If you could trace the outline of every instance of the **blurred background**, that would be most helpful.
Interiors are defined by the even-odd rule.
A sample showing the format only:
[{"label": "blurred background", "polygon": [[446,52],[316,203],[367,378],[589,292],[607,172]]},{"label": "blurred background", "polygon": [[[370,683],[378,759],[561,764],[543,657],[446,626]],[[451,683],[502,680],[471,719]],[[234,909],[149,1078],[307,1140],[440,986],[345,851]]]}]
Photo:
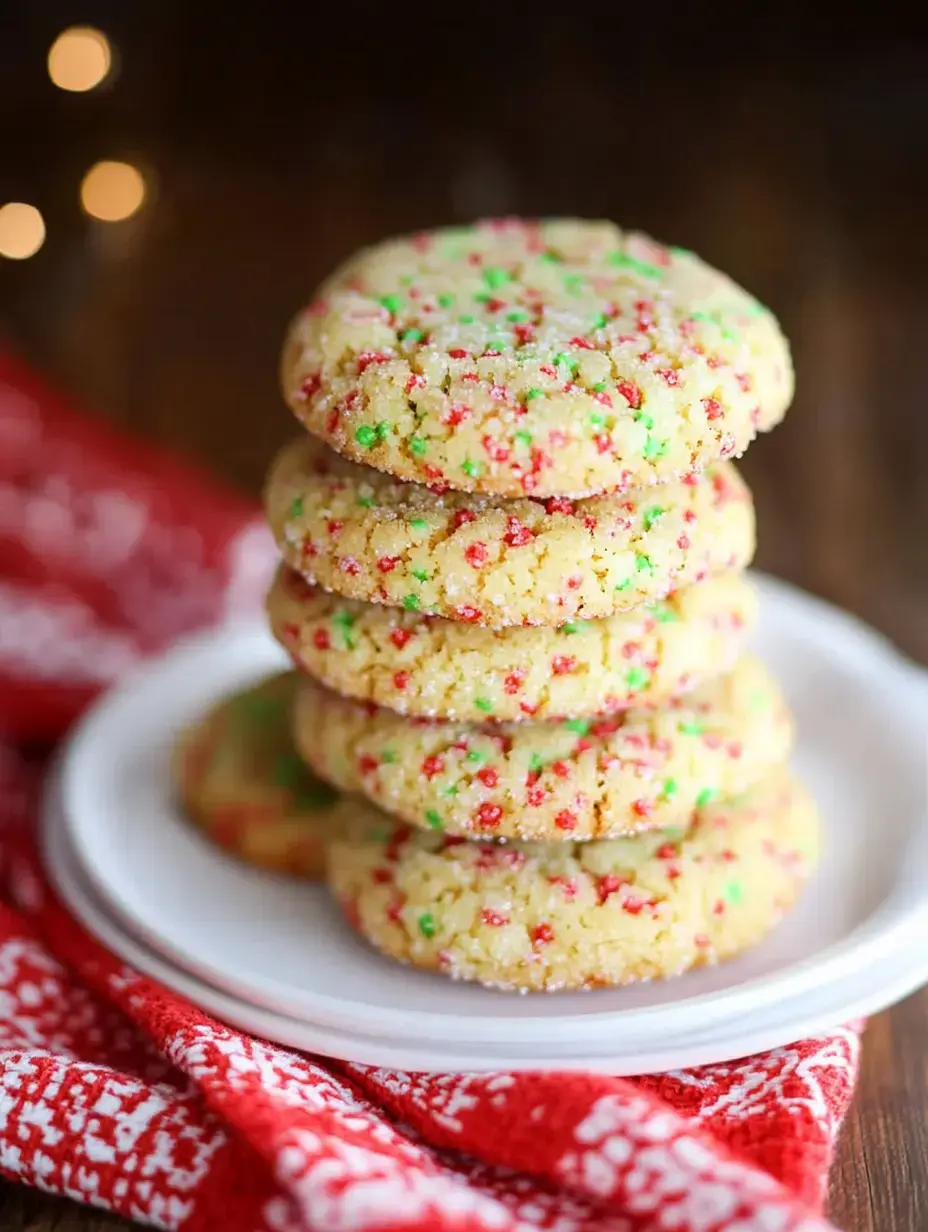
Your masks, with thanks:
[{"label": "blurred background", "polygon": [[295,429],[277,390],[277,357],[285,324],[325,273],[354,248],[392,233],[507,213],[602,215],[692,249],[729,272],[776,311],[794,343],[798,396],[784,427],[752,448],[743,465],[759,504],[761,566],[859,612],[920,659],[928,653],[928,39],[889,20],[886,7],[834,17],[781,5],[770,14],[722,5],[445,6],[256,6],[240,9],[170,0],[111,3],[5,0],[0,15],[0,338],[98,416],[173,448],[254,495],[273,452]]}]

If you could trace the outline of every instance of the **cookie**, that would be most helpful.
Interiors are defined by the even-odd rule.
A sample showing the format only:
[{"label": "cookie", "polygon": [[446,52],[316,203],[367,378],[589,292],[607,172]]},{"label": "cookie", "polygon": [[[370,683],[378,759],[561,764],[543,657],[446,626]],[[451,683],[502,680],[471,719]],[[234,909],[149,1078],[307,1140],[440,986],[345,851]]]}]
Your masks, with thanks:
[{"label": "cookie", "polygon": [[722,571],[743,569],[751,560],[754,548],[754,512],[749,490],[731,464],[721,464],[689,479],[657,488],[572,501],[560,498],[501,501],[478,495],[431,491],[349,463],[306,435],[279,455],[265,488],[268,520],[286,562],[311,582],[346,597],[493,627],[526,624],[557,626],[574,620],[604,617],[661,599],[671,591]]},{"label": "cookie", "polygon": [[281,362],[285,399],[308,429],[348,457],[412,481],[500,495],[580,495],[665,481],[743,452],[758,431],[772,428],[784,415],[794,390],[788,345],[773,315],[733,281],[692,254],[604,222],[507,220],[389,241],[359,254],[338,270],[290,327]]},{"label": "cookie", "polygon": [[185,814],[217,845],[248,863],[266,869],[312,878],[322,876],[325,846],[340,793],[310,772],[294,749],[291,731],[291,714],[297,679],[296,672],[287,672],[225,698],[184,732],[175,750],[173,770],[176,791]]},{"label": "cookie", "polygon": [[455,834],[512,839],[560,840],[611,837],[648,828],[685,824],[694,809],[745,790],[787,757],[792,741],[792,723],[781,692],[765,668],[754,659],[741,659],[732,672],[658,708],[637,707],[609,716],[548,723],[528,722],[479,726],[404,717],[327,691],[307,677],[301,684],[293,711],[296,746],[315,771],[344,790],[360,793],[402,821]]},{"label": "cookie", "polygon": [[475,722],[566,718],[619,711],[635,704],[652,704],[690,691],[701,681],[730,669],[756,621],[757,603],[753,588],[740,573],[722,574],[677,592],[649,607],[595,621],[574,621],[558,628],[518,627],[497,630],[339,598],[306,583],[298,574],[282,565],[268,595],[267,607],[272,631],[297,664],[333,691],[410,715]]},{"label": "cookie", "polygon": [[496,988],[531,991],[591,988],[671,976],[745,952],[770,932],[794,900],[819,858],[819,823],[815,805],[803,787],[779,769],[736,800],[711,804],[698,812],[687,830],[658,830],[631,837],[580,843],[477,843],[394,824],[377,811],[353,804],[330,850],[328,881],[352,925],[380,951],[399,961]]}]

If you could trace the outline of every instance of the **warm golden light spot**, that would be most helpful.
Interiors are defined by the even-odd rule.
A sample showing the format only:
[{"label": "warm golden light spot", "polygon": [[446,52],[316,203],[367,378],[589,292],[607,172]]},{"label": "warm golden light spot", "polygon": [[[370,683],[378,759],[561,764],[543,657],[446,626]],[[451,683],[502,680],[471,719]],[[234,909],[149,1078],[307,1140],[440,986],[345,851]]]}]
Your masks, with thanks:
[{"label": "warm golden light spot", "polygon": [[45,224],[41,214],[33,205],[17,202],[10,202],[0,208],[0,256],[20,260],[29,258],[42,247],[46,234]]},{"label": "warm golden light spot", "polygon": [[145,199],[146,187],[141,173],[132,165],[116,161],[101,161],[93,166],[86,174],[81,184],[80,197],[82,205],[87,214],[99,220],[113,222],[128,218],[140,208]]},{"label": "warm golden light spot", "polygon": [[47,62],[49,75],[53,83],[60,88],[72,92],[86,92],[98,85],[107,77],[112,64],[112,55],[109,42],[101,32],[90,27],[74,27],[66,30],[55,40],[48,54]]}]

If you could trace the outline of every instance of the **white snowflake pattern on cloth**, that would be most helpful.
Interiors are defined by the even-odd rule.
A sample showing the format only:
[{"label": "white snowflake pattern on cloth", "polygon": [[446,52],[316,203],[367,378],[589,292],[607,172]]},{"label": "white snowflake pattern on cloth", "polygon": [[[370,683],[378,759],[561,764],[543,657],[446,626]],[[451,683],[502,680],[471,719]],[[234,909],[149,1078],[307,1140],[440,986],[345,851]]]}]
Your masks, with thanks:
[{"label": "white snowflake pattern on cloth", "polygon": [[293,1224],[291,1204],[274,1198],[265,1206],[265,1219],[274,1232],[302,1232],[307,1225],[331,1232],[362,1232],[369,1227],[382,1228],[394,1222],[401,1229],[411,1224],[452,1229],[458,1222],[464,1228],[479,1220],[484,1228],[520,1232],[520,1227],[500,1201],[469,1186],[466,1181],[436,1168],[418,1168],[384,1151],[372,1150],[327,1134],[323,1136],[304,1129],[289,1133],[277,1156],[276,1178],[298,1207],[304,1222]]},{"label": "white snowflake pattern on cloth", "polygon": [[40,593],[0,583],[0,664],[14,675],[31,680],[50,680],[68,684],[106,684],[117,679],[137,662],[139,656],[133,639],[126,633],[101,626],[92,611],[79,601],[52,593]]},{"label": "white snowflake pattern on cloth", "polygon": [[686,1131],[686,1123],[670,1111],[656,1111],[645,1097],[610,1095],[599,1098],[574,1132],[577,1146],[559,1160],[558,1172],[565,1183],[604,1197],[614,1196],[633,1217],[650,1217],[647,1228],[657,1232],[685,1229],[689,1232],[807,1232],[829,1232],[825,1221],[801,1217],[771,1177],[735,1161],[722,1159]]},{"label": "white snowflake pattern on cloth", "polygon": [[696,1071],[681,1071],[671,1075],[682,1085],[718,1092],[716,1097],[699,1108],[698,1119],[705,1120],[722,1113],[728,1118],[743,1120],[764,1114],[774,1104],[792,1111],[806,1110],[827,1135],[831,1136],[837,1129],[838,1117],[829,1107],[822,1085],[823,1077],[837,1078],[850,1088],[856,1073],[860,1043],[859,1035],[852,1028],[839,1028],[827,1034],[809,1037],[799,1046],[779,1048],[738,1063],[704,1067]]},{"label": "white snowflake pattern on cloth", "polygon": [[460,1133],[463,1127],[458,1113],[476,1108],[482,1100],[501,1111],[506,1105],[506,1091],[516,1085],[512,1075],[450,1074],[407,1073],[389,1069],[377,1068],[354,1064],[347,1067],[349,1071],[361,1074],[382,1089],[408,1101],[444,1128],[455,1133]]},{"label": "white snowflake pattern on cloth", "polygon": [[193,1213],[195,1192],[207,1173],[214,1154],[227,1141],[224,1131],[210,1118],[202,1125],[189,1102],[172,1089],[46,1053],[5,1051],[0,1079],[0,1167],[43,1189],[106,1208],[119,1201],[130,1216],[162,1228],[175,1228]]}]

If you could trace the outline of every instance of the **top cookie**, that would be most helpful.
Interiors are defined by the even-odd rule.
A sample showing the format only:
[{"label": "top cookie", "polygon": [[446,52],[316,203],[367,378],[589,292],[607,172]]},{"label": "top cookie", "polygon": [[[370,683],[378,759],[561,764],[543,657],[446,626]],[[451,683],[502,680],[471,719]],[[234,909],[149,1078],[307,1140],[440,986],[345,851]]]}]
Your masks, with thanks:
[{"label": "top cookie", "polygon": [[690,253],[604,222],[505,220],[389,241],[351,258],[322,288],[319,297],[292,322],[282,357],[282,378],[287,402],[309,430],[352,459],[416,482],[502,495],[575,495],[658,483],[744,451],[757,432],[779,423],[792,397],[793,377],[789,348],[774,316],[734,282]]}]

